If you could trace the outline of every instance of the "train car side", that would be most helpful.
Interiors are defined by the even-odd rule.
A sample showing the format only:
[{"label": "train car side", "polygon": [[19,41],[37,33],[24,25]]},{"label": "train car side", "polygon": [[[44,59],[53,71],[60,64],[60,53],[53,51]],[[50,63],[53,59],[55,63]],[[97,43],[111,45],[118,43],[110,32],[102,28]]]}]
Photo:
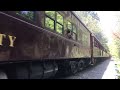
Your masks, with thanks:
[{"label": "train car side", "polygon": [[[94,53],[93,52],[98,49],[96,49],[92,46],[93,41],[91,41],[91,33],[80,21],[72,12],[68,11],[57,11],[59,12],[54,11],[50,12],[51,11],[36,11],[35,13],[34,20],[32,21],[24,18],[14,12],[8,12],[0,12],[0,27],[1,39],[1,43],[4,45],[1,45],[0,57],[1,65],[0,64],[1,71],[5,72],[9,79],[10,78],[18,78],[22,79],[27,78],[27,79],[38,78],[47,78],[55,75],[57,71],[65,71],[66,73],[70,73],[74,74],[78,71],[80,71],[86,66],[90,64],[93,57],[95,57]],[[12,47],[9,46],[14,46]]]}]

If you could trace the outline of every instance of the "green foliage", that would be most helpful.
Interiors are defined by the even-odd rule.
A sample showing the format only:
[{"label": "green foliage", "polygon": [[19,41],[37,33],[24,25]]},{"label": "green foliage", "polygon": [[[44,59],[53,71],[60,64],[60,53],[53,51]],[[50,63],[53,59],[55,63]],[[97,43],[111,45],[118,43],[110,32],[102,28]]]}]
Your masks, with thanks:
[{"label": "green foliage", "polygon": [[110,50],[111,54],[115,57],[114,58],[118,59],[117,58],[120,60],[120,35],[119,37],[120,33],[120,23],[119,25],[120,21],[119,23],[120,19],[120,14],[117,14],[117,11],[115,15],[116,15],[116,18],[118,22],[116,22],[117,24],[116,23],[116,28],[114,30],[113,35],[112,39],[113,38],[111,43],[109,44],[110,48]]},{"label": "green foliage", "polygon": [[[53,30],[57,30],[55,31],[61,34],[62,34],[63,30],[63,19],[62,14],[61,16],[58,12],[52,11],[45,11],[45,13],[47,16],[45,18],[45,25],[48,29],[49,28]],[[56,28],[54,28],[55,26],[56,24]]]},{"label": "green foliage", "polygon": [[61,34],[62,34],[63,27],[59,24],[57,22],[56,31]]},{"label": "green foliage", "polygon": [[116,51],[115,49],[116,53],[116,57],[119,58],[120,58],[120,39],[116,38],[117,39],[113,39],[115,40],[113,41],[116,48]]},{"label": "green foliage", "polygon": [[68,29],[72,30],[72,25],[69,21],[68,24]]},{"label": "green foliage", "polygon": [[76,14],[86,26],[97,38],[107,50],[108,48],[107,43],[108,41],[106,37],[102,34],[102,32],[99,21],[100,21],[100,20],[96,12],[92,11],[75,11]]},{"label": "green foliage", "polygon": [[45,19],[45,25],[46,27],[51,29],[54,30],[54,21],[51,19],[47,17]]},{"label": "green foliage", "polygon": [[[54,20],[52,20],[55,19],[55,11],[45,11],[45,14],[49,16],[48,18],[46,15],[45,20],[45,25],[46,27],[51,29],[54,30]],[[49,17],[50,17],[50,18],[49,19]],[[51,18],[52,18],[52,19],[51,19]]]},{"label": "green foliage", "polygon": [[61,23],[63,26],[63,18],[58,12],[57,14],[57,22]]},{"label": "green foliage", "polygon": [[55,19],[55,11],[45,11],[46,15],[50,16],[51,18]]},{"label": "green foliage", "polygon": [[97,13],[93,11],[88,11],[86,12],[92,16],[92,18],[93,18],[99,21],[100,21],[100,18],[99,18]]},{"label": "green foliage", "polygon": [[28,19],[33,20],[34,18],[34,12],[32,11],[16,11],[16,14],[20,15]]}]

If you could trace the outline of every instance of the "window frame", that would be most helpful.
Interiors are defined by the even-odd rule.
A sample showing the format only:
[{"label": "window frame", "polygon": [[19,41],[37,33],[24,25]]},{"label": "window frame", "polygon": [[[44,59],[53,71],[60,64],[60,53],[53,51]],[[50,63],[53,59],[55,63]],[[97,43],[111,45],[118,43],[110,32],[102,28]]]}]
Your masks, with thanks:
[{"label": "window frame", "polygon": [[[55,14],[56,12],[55,16],[56,14],[56,25],[54,26],[57,26],[57,23],[62,26],[62,36],[64,33],[64,18],[60,13],[56,11]],[[57,20],[57,13],[61,15],[63,18],[63,25],[59,22]],[[57,27],[56,30],[57,34],[58,32],[57,31]]]},{"label": "window frame", "polygon": [[[56,32],[60,34],[63,34],[63,29],[64,31],[63,26],[64,25],[59,24],[61,23],[56,22]],[[61,27],[62,25],[62,33],[57,32],[57,25],[58,23]]]},{"label": "window frame", "polygon": [[[64,18],[60,13],[56,11],[56,22],[62,25],[64,25]],[[61,15],[63,19],[63,24],[61,24],[61,23],[57,21],[57,13]]]},{"label": "window frame", "polygon": [[[44,24],[45,28],[52,30],[50,31],[54,30],[55,32],[55,19],[51,17],[44,12],[45,17],[44,20]],[[50,27],[46,27],[46,23],[45,25],[46,21],[46,17],[54,21],[54,29],[48,28]],[[56,15],[55,16],[56,18]]]},{"label": "window frame", "polygon": [[[46,17],[54,21],[54,30],[51,29],[51,31],[53,31],[58,34],[63,35],[64,33],[64,18],[58,11],[54,11],[55,13],[55,18],[53,18],[48,15],[44,12],[45,17],[44,18],[44,24],[45,28],[49,29],[51,28],[46,27],[45,22],[46,24],[46,19],[45,21]],[[63,18],[63,25],[59,22],[57,20],[57,13],[59,13]],[[61,25],[62,27],[62,33],[57,32],[57,24]]]},{"label": "window frame", "polygon": [[[48,17],[45,17],[45,24],[44,22],[45,27],[51,30],[52,31],[54,31],[55,30],[55,21],[52,19]],[[54,27],[53,25],[53,27],[54,29],[52,29],[46,26],[46,18],[48,18],[52,20],[53,22]]]},{"label": "window frame", "polygon": [[[69,29],[71,32],[72,38],[73,36],[73,32],[75,35],[75,40],[73,37],[73,40],[77,41],[77,35],[78,37],[77,33],[77,29],[75,25],[69,21],[67,21],[67,29]],[[69,23],[71,23],[71,29],[68,28],[68,22]],[[76,30],[76,34],[73,30],[74,30],[73,27],[74,26]]]},{"label": "window frame", "polygon": [[[44,11],[44,16],[45,14],[44,21],[44,26],[45,28],[49,29],[51,28],[46,27],[45,22],[46,22],[45,19],[47,17],[54,21],[54,30],[51,30],[51,31],[60,35],[64,36],[64,31],[65,33],[64,27],[65,23],[64,22],[64,16],[62,15],[61,14],[59,11],[55,11],[55,18],[54,19],[45,13],[47,11]],[[68,26],[68,22],[72,23],[71,24],[71,30],[70,28],[71,34],[73,39],[70,40],[78,41],[77,29],[76,25],[69,21],[67,21],[67,29],[69,29]],[[63,24],[58,21],[57,18],[57,14],[60,14],[62,16],[63,20]],[[57,29],[57,24],[61,26],[62,28],[62,33],[58,32]],[[74,32],[73,30],[75,27],[76,31]],[[75,39],[73,36],[74,33]],[[73,29],[73,27],[74,27],[74,28]]]}]

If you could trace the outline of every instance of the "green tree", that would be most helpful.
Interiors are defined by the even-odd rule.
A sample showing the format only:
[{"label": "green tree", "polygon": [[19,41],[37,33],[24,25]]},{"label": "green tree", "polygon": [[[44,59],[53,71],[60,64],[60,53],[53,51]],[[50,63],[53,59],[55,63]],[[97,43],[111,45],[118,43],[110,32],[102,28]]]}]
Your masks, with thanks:
[{"label": "green tree", "polygon": [[16,11],[16,14],[20,15],[28,19],[33,20],[34,18],[34,11]]},{"label": "green tree", "polygon": [[[115,56],[115,57],[120,59],[120,13],[119,12],[115,12],[115,17],[117,21],[116,20],[117,25],[116,23],[116,28],[113,30],[112,35],[113,33],[113,37],[112,44],[110,45],[111,53],[111,54]],[[112,50],[112,48],[113,48],[113,49]]]},{"label": "green tree", "polygon": [[114,48],[114,50],[110,49],[112,50],[112,53],[115,57],[120,59],[120,37],[117,33],[113,32],[113,42],[111,43],[113,43],[111,47],[109,48]]},{"label": "green tree", "polygon": [[76,14],[86,26],[97,38],[107,50],[108,48],[107,44],[108,42],[107,38],[103,35],[102,30],[100,26],[100,22],[99,24],[100,19],[96,12],[92,11],[75,11]]}]

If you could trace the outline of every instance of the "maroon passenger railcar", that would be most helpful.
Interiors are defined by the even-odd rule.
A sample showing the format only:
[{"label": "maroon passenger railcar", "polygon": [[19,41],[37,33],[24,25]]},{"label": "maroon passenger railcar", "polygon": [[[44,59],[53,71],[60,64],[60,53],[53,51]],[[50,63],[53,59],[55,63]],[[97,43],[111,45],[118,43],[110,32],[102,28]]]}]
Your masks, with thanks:
[{"label": "maroon passenger railcar", "polygon": [[27,79],[33,79],[48,78],[54,76],[58,71],[62,71],[73,74],[77,72],[77,71],[81,71],[84,67],[91,64],[95,64],[95,60],[103,58],[108,58],[109,56],[104,48],[96,38],[92,34],[80,20],[75,14],[74,12],[70,11],[1,11],[0,14],[0,78],[6,78]]}]

